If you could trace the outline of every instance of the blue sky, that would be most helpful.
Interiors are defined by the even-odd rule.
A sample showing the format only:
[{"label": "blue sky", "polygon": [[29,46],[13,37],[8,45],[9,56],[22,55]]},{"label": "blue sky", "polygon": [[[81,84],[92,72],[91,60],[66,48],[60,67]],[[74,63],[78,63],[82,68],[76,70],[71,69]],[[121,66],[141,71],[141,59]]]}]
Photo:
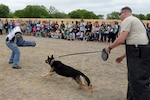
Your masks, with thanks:
[{"label": "blue sky", "polygon": [[150,0],[117,0],[0,0],[0,3],[3,4],[7,5],[11,10],[12,11],[23,9],[28,5],[42,5],[48,8],[51,6],[55,7],[57,9],[61,12],[69,13],[70,12],[77,9],[85,9],[89,11],[91,11],[98,15],[99,14],[105,15],[106,16],[107,14],[112,12],[115,11],[119,12],[122,7],[127,6],[131,7],[133,11],[133,13],[138,14],[146,14],[150,13]]}]

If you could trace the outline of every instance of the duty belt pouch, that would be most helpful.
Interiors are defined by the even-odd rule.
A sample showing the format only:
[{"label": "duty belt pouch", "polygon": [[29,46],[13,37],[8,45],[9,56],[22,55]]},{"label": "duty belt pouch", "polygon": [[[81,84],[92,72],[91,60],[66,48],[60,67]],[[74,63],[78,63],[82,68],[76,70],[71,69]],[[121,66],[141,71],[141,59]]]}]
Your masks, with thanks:
[{"label": "duty belt pouch", "polygon": [[133,58],[140,58],[141,57],[141,53],[140,48],[133,46],[135,45],[131,46],[126,45],[126,50],[128,55],[126,56]]}]

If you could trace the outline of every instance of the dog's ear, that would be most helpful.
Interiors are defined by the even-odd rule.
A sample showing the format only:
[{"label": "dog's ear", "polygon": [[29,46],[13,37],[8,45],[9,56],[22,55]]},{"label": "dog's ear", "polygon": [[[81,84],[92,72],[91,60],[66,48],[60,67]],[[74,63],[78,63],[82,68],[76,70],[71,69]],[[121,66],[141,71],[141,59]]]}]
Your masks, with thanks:
[{"label": "dog's ear", "polygon": [[54,58],[52,54],[51,57],[52,58]]},{"label": "dog's ear", "polygon": [[48,55],[48,60],[50,58]]}]

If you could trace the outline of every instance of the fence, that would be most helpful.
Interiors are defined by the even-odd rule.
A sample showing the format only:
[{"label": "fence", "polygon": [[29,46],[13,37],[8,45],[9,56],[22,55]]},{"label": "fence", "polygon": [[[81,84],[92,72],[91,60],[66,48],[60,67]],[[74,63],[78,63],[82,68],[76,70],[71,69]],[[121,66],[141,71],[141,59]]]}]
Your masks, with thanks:
[{"label": "fence", "polygon": [[[74,21],[79,21],[82,19],[65,19],[61,18],[63,19],[58,18],[60,19],[52,18],[7,18],[8,21],[13,20],[18,21],[16,20],[25,21],[30,21],[28,20],[35,21],[42,21],[40,22],[45,21],[57,21],[59,25],[61,22],[62,21],[64,21],[65,24],[67,22],[71,24],[72,21],[76,22]],[[119,20],[109,20],[95,19],[84,19],[85,22],[91,21],[91,23],[95,23],[93,22],[98,21],[99,23],[106,22],[104,23],[109,23],[113,21],[116,21],[120,24],[121,21]],[[145,24],[150,23],[150,20],[143,20],[143,21]],[[0,18],[3,22],[4,21],[7,19],[5,18]]]}]

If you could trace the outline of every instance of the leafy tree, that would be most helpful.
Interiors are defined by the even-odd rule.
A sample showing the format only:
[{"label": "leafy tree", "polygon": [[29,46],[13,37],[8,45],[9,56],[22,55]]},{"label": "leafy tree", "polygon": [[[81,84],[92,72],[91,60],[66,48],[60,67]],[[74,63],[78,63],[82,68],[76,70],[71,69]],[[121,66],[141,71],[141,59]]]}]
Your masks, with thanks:
[{"label": "leafy tree", "polygon": [[107,19],[119,19],[119,12],[114,12],[116,11],[112,12],[111,14],[107,14]]},{"label": "leafy tree", "polygon": [[55,18],[68,18],[68,15],[62,12],[57,12],[52,15],[54,19]]},{"label": "leafy tree", "polygon": [[55,7],[51,6],[50,7],[48,10],[49,14],[51,18],[68,18],[68,15],[63,12],[59,12]]},{"label": "leafy tree", "polygon": [[59,12],[55,7],[51,6],[50,7],[48,10],[49,14],[54,14]]},{"label": "leafy tree", "polygon": [[147,20],[150,20],[150,14],[147,14],[146,17]]},{"label": "leafy tree", "polygon": [[16,10],[13,15],[15,16],[13,17],[17,17],[22,18],[24,17],[24,10]]},{"label": "leafy tree", "polygon": [[92,12],[86,10],[82,10],[78,9],[78,10],[73,11],[68,14],[70,17],[70,18],[74,18],[87,19],[98,19],[98,16],[96,15]]},{"label": "leafy tree", "polygon": [[97,15],[99,19],[104,19],[104,15],[98,14],[100,15]]},{"label": "leafy tree", "polygon": [[45,18],[49,17],[49,14],[47,10],[44,6],[35,5],[31,6],[33,5],[29,5],[25,7],[27,8],[24,9],[24,14],[23,14],[25,18]]},{"label": "leafy tree", "polygon": [[9,16],[10,9],[9,8],[9,7],[3,4],[0,4],[0,18],[5,18]]},{"label": "leafy tree", "polygon": [[68,14],[70,17],[71,18],[83,18],[83,16],[82,16],[80,11],[76,10],[78,11],[73,11]]},{"label": "leafy tree", "polygon": [[[92,11],[88,11],[83,9],[83,10],[78,9],[73,11],[68,14],[67,14],[63,12],[59,12],[56,8],[52,6],[51,5],[49,9],[48,9],[42,5],[43,6],[35,5],[30,5],[26,6],[26,8],[20,10],[16,10],[14,13],[10,11],[9,7],[3,4],[0,4],[0,18],[14,18],[12,17],[17,18],[71,18],[88,19],[104,19],[104,15],[99,14],[99,15],[94,14]],[[109,14],[107,14],[107,19],[120,19],[119,16],[119,12],[115,12],[115,11]],[[132,14],[142,20],[150,20],[150,14],[147,14],[146,16],[142,14]]]},{"label": "leafy tree", "polygon": [[8,18],[14,18],[14,16],[13,12],[9,12]]},{"label": "leafy tree", "polygon": [[146,20],[146,16],[142,14],[133,14],[133,15],[142,20]]},{"label": "leafy tree", "polygon": [[139,17],[138,18],[142,20],[146,20],[146,16],[143,14],[139,14]]}]

